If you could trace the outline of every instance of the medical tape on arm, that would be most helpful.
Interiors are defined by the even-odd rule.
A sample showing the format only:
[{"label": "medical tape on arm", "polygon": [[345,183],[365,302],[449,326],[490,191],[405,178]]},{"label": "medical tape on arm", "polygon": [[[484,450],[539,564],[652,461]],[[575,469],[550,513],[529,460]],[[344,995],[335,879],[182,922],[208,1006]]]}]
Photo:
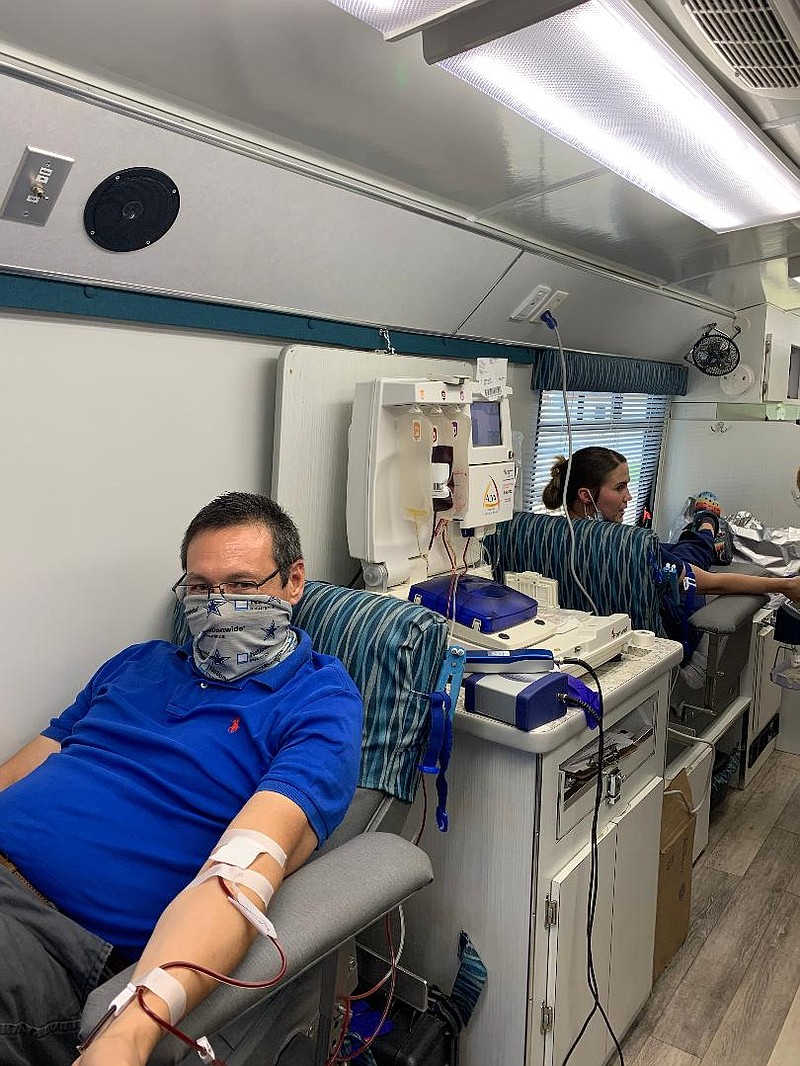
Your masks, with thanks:
[{"label": "medical tape on arm", "polygon": [[[264,875],[248,868],[261,854],[269,854],[283,869],[287,860],[286,854],[276,841],[254,830],[232,829],[224,834],[211,856],[212,866],[198,875],[189,885],[199,885],[213,877],[220,877],[236,886],[242,885],[251,889],[267,907],[274,893],[274,886]],[[263,935],[275,940],[277,934],[273,924],[243,893],[237,890],[235,897],[229,897],[230,901],[258,930]]]},{"label": "medical tape on arm", "polygon": [[156,967],[125,987],[112,1001],[108,1010],[114,1012],[108,1020],[121,1014],[133,1000],[139,988],[146,988],[163,1000],[168,1008],[170,1024],[174,1025],[184,1016],[186,1009],[186,993],[181,983],[161,967]]},{"label": "medical tape on arm", "polygon": [[136,981],[136,986],[146,988],[162,999],[168,1007],[170,1024],[174,1025],[182,1018],[186,1010],[186,993],[181,983],[169,973],[158,966]]},{"label": "medical tape on arm", "polygon": [[287,857],[286,853],[275,840],[255,830],[235,828],[225,831],[211,856],[211,860],[247,868],[262,854],[269,854],[282,869],[286,867]]}]

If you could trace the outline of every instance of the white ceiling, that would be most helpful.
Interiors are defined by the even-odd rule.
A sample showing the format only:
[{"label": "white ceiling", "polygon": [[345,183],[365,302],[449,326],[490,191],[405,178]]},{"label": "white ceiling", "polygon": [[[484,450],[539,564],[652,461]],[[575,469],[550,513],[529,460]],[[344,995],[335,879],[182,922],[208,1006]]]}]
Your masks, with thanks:
[{"label": "white ceiling", "polygon": [[125,91],[324,165],[440,209],[481,228],[520,239],[533,247],[564,251],[586,262],[608,265],[623,274],[692,293],[728,307],[741,308],[768,301],[786,309],[800,308],[800,287],[786,278],[786,255],[800,253],[800,229],[796,220],[718,237],[441,71],[424,63],[418,37],[387,45],[375,31],[323,0],[141,0],[126,4],[97,0],[40,0],[35,4],[5,4],[0,27],[2,52],[55,70],[77,73],[81,80],[120,87]]}]

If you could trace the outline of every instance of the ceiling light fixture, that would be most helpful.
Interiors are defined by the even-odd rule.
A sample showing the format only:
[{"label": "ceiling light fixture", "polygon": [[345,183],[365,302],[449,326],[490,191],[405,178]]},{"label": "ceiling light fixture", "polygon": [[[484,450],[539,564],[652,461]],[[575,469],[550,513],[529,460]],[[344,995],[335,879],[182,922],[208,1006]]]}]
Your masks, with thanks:
[{"label": "ceiling light fixture", "polygon": [[718,233],[739,230],[800,215],[800,173],[682,48],[638,0],[593,0],[577,5],[574,0],[480,0],[458,4],[444,0],[330,0],[393,39],[421,29],[425,57],[639,187]]}]

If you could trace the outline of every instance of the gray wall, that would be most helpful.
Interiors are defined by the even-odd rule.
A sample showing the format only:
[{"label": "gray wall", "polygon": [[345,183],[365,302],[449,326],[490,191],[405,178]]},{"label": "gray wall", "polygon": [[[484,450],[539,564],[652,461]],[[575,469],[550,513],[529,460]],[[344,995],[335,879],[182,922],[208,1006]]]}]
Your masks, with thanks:
[{"label": "gray wall", "polygon": [[279,345],[242,338],[0,313],[0,377],[3,401],[0,436],[3,506],[0,542],[6,615],[0,651],[3,697],[0,707],[0,758],[11,753],[65,706],[101,662],[129,643],[167,634],[171,607],[169,587],[179,576],[178,546],[185,526],[197,509],[218,493],[233,488],[268,491],[271,476],[275,375]]}]

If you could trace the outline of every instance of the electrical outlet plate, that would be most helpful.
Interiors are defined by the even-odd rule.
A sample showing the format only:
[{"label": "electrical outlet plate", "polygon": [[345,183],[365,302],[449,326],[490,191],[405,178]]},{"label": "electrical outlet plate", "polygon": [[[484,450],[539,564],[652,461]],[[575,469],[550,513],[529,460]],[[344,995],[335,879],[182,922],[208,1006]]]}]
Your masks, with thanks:
[{"label": "electrical outlet plate", "polygon": [[561,290],[556,290],[548,300],[546,309],[552,312],[569,296],[568,292]]},{"label": "electrical outlet plate", "polygon": [[509,317],[511,321],[531,321],[540,311],[544,310],[552,293],[552,289],[545,285],[539,284],[515,310]]},{"label": "electrical outlet plate", "polygon": [[50,153],[31,146],[27,146],[0,212],[0,218],[43,227],[47,221],[74,162],[72,158],[55,153]]}]

